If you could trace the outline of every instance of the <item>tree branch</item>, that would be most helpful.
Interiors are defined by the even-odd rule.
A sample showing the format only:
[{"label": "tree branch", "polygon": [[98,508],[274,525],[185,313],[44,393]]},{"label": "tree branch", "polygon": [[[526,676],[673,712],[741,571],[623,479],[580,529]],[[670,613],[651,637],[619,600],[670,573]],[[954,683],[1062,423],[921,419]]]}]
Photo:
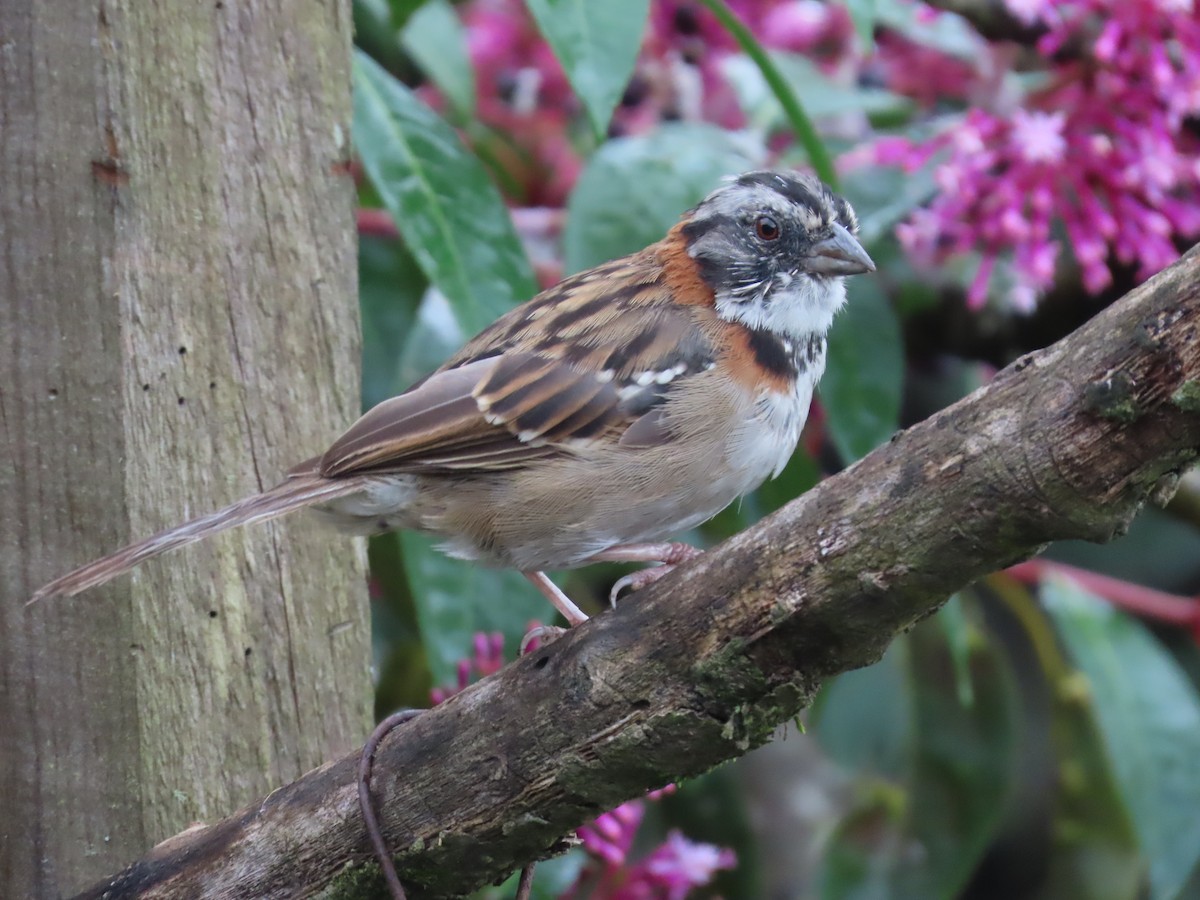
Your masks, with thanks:
[{"label": "tree branch", "polygon": [[[570,830],[601,811],[674,779],[701,773],[768,740],[775,727],[800,712],[824,678],[877,660],[891,639],[937,609],[949,594],[985,574],[1032,555],[1050,540],[1072,538],[1105,541],[1123,532],[1146,499],[1167,500],[1179,473],[1200,445],[1200,251],[1193,252],[1053,347],[1024,356],[980,390],[892,441],[760,523],[627,601],[392,732],[379,749],[372,788],[405,885],[429,896],[456,895],[499,879],[533,857],[554,853]],[[317,770],[221,823],[178,835],[85,897],[299,896],[333,885],[338,896],[359,896],[353,888],[379,886],[355,800],[355,754]]]}]

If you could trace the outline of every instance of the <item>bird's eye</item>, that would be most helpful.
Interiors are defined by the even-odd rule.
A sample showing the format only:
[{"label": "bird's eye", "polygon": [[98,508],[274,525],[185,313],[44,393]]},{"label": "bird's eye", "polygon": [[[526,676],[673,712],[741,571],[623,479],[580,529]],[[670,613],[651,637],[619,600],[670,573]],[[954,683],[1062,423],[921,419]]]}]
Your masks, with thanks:
[{"label": "bird's eye", "polygon": [[765,241],[773,241],[779,238],[781,231],[780,227],[776,220],[771,216],[767,215],[760,215],[755,222],[755,230],[758,237]]}]

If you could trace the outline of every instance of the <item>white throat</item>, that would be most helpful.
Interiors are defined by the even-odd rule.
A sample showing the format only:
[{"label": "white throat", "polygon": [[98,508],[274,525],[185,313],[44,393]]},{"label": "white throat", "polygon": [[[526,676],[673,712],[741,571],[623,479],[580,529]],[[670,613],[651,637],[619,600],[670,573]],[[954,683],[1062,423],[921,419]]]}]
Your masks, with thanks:
[{"label": "white throat", "polygon": [[811,334],[826,335],[836,313],[844,305],[846,296],[845,284],[841,278],[816,279],[784,272],[776,275],[768,290],[759,291],[750,296],[721,292],[715,299],[716,310],[724,319],[739,322],[752,329],[768,331],[797,340]]}]

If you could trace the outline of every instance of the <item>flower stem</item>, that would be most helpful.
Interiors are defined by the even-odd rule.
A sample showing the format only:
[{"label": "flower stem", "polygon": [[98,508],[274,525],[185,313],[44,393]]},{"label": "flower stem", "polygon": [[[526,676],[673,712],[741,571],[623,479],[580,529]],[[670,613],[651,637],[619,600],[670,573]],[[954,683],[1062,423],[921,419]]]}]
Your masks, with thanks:
[{"label": "flower stem", "polygon": [[838,180],[832,158],[795,93],[768,53],[745,24],[741,21],[724,0],[701,0],[739,44],[743,50],[759,68],[765,80],[782,107],[794,133],[806,152],[810,162],[817,175],[834,190],[838,190]]},{"label": "flower stem", "polygon": [[1073,580],[1085,589],[1102,597],[1114,605],[1131,613],[1173,625],[1195,627],[1200,621],[1200,601],[1171,594],[1108,576],[1049,560],[1030,560],[1011,567],[1006,571],[1018,580],[1035,586],[1046,573],[1057,573]]}]

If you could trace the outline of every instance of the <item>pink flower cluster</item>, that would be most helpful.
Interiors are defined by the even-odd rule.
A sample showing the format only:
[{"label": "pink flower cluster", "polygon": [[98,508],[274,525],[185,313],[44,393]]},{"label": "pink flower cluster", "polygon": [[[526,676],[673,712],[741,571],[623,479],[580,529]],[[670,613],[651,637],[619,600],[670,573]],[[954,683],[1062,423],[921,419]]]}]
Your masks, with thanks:
[{"label": "pink flower cluster", "polygon": [[498,671],[504,664],[504,636],[497,631],[491,634],[475,633],[473,640],[473,656],[467,659],[460,660],[457,666],[455,685],[446,687],[434,687],[431,691],[432,705],[438,705],[464,689],[475,679],[485,677]]},{"label": "pink flower cluster", "polygon": [[[580,110],[563,71],[520,0],[470,0],[458,7],[468,34],[468,49],[477,79],[480,119],[493,130],[495,138],[488,145],[488,155],[504,168],[508,185],[518,185],[515,198],[525,205],[562,206],[582,164],[571,138]],[[694,0],[654,0],[635,72],[609,128],[613,134],[642,133],[665,119],[705,120],[732,128],[744,123],[733,89],[722,75],[721,62],[739,48],[711,14]],[[771,48],[806,53],[820,61],[841,59],[853,41],[853,28],[844,6],[811,0],[730,0],[731,9]]]},{"label": "pink flower cluster", "polygon": [[[657,86],[658,103],[641,110],[641,119],[657,120],[665,113],[672,117],[710,121],[728,128],[740,128],[745,121],[732,87],[726,80],[722,65],[726,58],[740,50],[734,38],[708,9],[693,0],[655,0],[651,5],[649,24],[637,70],[639,79]],[[812,0],[727,0],[730,9],[768,49],[806,54],[819,63],[832,66],[848,54],[853,42],[853,26],[845,6]],[[616,118],[619,128],[631,116],[623,109]]]},{"label": "pink flower cluster", "polygon": [[978,40],[978,55],[972,59],[949,55],[934,47],[919,42],[897,31],[885,30],[876,37],[876,53],[865,61],[864,73],[884,83],[891,91],[910,97],[923,107],[930,108],[946,101],[967,102],[976,94],[988,89],[984,69],[995,71],[992,52],[981,36]]},{"label": "pink flower cluster", "polygon": [[[707,885],[719,870],[733,868],[737,859],[731,850],[689,840],[678,830],[670,831],[665,842],[639,861],[630,863],[629,855],[645,811],[645,801],[636,800],[625,803],[578,830],[578,836],[593,862],[583,871],[575,890],[566,896],[574,897],[580,888],[586,886],[586,896],[600,900],[683,900],[694,888]],[[674,792],[675,786],[669,785],[647,795],[646,800],[655,800]]]},{"label": "pink flower cluster", "polygon": [[1200,145],[1183,120],[1200,112],[1200,21],[1191,0],[1007,0],[1010,11],[1027,24],[1045,29],[1036,46],[1050,79],[1013,110],[973,108],[959,123],[925,142],[886,138],[875,145],[874,161],[914,170],[933,161],[938,194],[896,231],[913,258],[931,265],[959,252],[977,251],[983,260],[967,295],[974,308],[986,302],[996,261],[1011,255],[1012,271],[1008,302],[1026,311],[1053,282],[1060,250],[1059,233],[1066,235],[1088,291],[1098,293],[1111,283],[1110,256],[1146,278],[1178,257],[1174,240],[1200,234]]},{"label": "pink flower cluster", "polygon": [[[975,253],[982,259],[967,296],[975,309],[1000,292],[1015,309],[1029,310],[1054,281],[1063,247],[1069,247],[1087,289],[1095,294],[1110,285],[1114,261],[1145,278],[1177,257],[1176,243],[1200,233],[1200,151],[1193,121],[1200,113],[1200,20],[1194,0],[1005,0],[1010,13],[1040,37],[1032,51],[978,38],[977,54],[958,46],[954,57],[916,34],[882,27],[874,55],[861,58],[845,4],[815,0],[726,0],[735,14],[771,49],[805,54],[842,80],[859,76],[911,97],[929,111],[956,103],[970,110],[929,139],[884,138],[869,152],[851,151],[842,164],[867,161],[915,170],[932,165],[937,190],[931,202],[896,230],[913,260],[933,266],[956,254]],[[520,0],[468,0],[457,7],[464,21],[478,84],[480,118],[488,127],[480,153],[505,174],[498,179],[519,205],[561,208],[582,166],[580,108],[566,77]],[[614,134],[642,133],[666,119],[703,119],[732,129],[745,121],[722,64],[740,48],[714,16],[698,0],[653,0],[636,70],[610,126]],[[917,26],[935,31],[946,15],[913,1]],[[1018,61],[1028,88],[1018,97],[1012,72]]]},{"label": "pink flower cluster", "polygon": [[[592,900],[683,900],[694,888],[709,884],[718,870],[733,868],[737,860],[732,850],[690,840],[677,830],[670,832],[665,842],[638,861],[630,862],[629,856],[645,813],[645,802],[657,800],[674,792],[675,786],[669,785],[646,795],[645,800],[630,801],[598,817],[577,831],[582,846],[591,858],[577,882],[564,896],[570,898],[586,896]],[[499,633],[477,633],[473,640],[473,655],[458,664],[455,685],[431,690],[432,703],[437,705],[467,687],[475,677],[482,678],[499,670],[504,664],[504,636]]]}]

